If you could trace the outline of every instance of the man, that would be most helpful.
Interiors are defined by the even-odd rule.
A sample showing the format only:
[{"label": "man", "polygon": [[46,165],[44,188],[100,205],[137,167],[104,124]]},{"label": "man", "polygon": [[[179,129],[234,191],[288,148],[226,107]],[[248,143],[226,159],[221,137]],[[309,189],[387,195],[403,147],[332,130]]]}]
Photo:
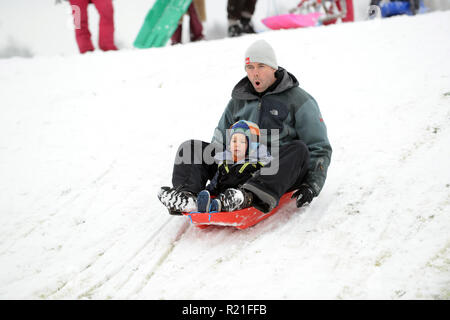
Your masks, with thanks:
[{"label": "man", "polygon": [[328,140],[326,127],[317,104],[313,97],[301,88],[295,76],[278,66],[274,50],[266,41],[260,40],[253,43],[245,53],[245,68],[247,76],[238,82],[232,92],[232,96],[215,130],[211,144],[193,140],[187,141],[181,145],[178,151],[172,178],[173,188],[163,187],[157,196],[173,215],[183,211],[195,210],[195,195],[202,189],[218,167],[202,156],[222,147],[226,144],[226,130],[238,120],[245,120],[257,123],[260,128],[267,131],[267,144],[274,159],[271,164],[275,169],[264,172],[262,168],[243,185],[227,195],[225,211],[233,211],[242,208],[251,199],[251,205],[265,213],[269,212],[278,205],[279,200],[284,193],[294,190],[298,208],[311,202],[314,197],[318,196],[325,182],[328,167],[331,159],[332,149]]}]

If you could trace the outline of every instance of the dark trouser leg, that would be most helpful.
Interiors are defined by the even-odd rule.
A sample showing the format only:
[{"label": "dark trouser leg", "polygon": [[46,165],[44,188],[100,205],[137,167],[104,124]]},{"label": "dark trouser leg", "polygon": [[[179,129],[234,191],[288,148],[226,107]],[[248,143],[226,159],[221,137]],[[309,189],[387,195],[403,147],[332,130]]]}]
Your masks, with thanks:
[{"label": "dark trouser leg", "polygon": [[257,0],[228,0],[227,7],[227,18],[230,20],[239,20],[244,16],[247,18],[251,18],[255,10],[255,8]]},{"label": "dark trouser leg", "polygon": [[[301,141],[297,140],[285,145],[279,147],[279,166],[278,171],[274,174],[268,175],[258,174],[250,179],[243,185],[243,189],[251,191],[257,198],[254,204],[256,208],[264,212],[268,212],[278,204],[279,200],[284,193],[297,189],[301,184],[307,172],[309,164],[309,152],[307,146]],[[275,164],[276,160],[271,162]]]},{"label": "dark trouser leg", "polygon": [[[189,140],[181,144],[177,152],[172,177],[172,183],[174,188],[180,188],[181,191],[189,191],[196,194],[205,188],[207,181],[213,178],[217,169],[217,164],[212,161],[212,157],[214,156],[214,151],[209,152],[211,144],[197,140]],[[211,156],[208,160],[203,157],[208,154]]]},{"label": "dark trouser leg", "polygon": [[203,39],[204,38],[203,33],[203,26],[200,20],[196,9],[194,5],[194,3],[192,3],[188,9],[188,11],[190,19],[190,40],[193,41],[198,41]]},{"label": "dark trouser leg", "polygon": [[239,20],[241,17],[241,13],[243,9],[243,6],[244,4],[242,0],[228,0],[227,5],[227,16],[228,20]]},{"label": "dark trouser leg", "polygon": [[182,25],[180,22],[176,30],[173,35],[172,34],[171,41],[172,45],[179,44],[181,43],[182,39]]},{"label": "dark trouser leg", "polygon": [[241,15],[245,18],[251,19],[254,13],[257,0],[246,0],[243,5]]}]

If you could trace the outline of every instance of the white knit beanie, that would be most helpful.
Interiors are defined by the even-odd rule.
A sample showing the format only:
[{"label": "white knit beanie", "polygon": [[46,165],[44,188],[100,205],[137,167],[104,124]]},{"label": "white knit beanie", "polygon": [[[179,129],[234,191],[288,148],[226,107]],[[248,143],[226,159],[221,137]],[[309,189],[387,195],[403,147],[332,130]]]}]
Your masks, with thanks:
[{"label": "white knit beanie", "polygon": [[263,63],[277,70],[278,66],[274,50],[265,40],[258,40],[251,45],[245,52],[245,63],[246,65],[253,62],[259,63]]}]

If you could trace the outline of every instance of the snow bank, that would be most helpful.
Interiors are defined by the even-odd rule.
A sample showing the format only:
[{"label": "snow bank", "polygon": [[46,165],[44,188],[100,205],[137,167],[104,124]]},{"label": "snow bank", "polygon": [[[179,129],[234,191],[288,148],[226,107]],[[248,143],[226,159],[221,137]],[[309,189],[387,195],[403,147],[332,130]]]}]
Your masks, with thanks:
[{"label": "snow bank", "polygon": [[[450,12],[440,12],[413,17],[403,17],[310,29],[269,32],[251,36],[146,50],[128,50],[82,55],[0,59],[0,271],[0,299],[289,299],[448,299],[450,283],[450,186],[448,162],[450,155],[450,70],[449,53]],[[155,197],[158,187],[169,184],[176,147],[187,138],[209,140],[235,83],[243,76],[242,55],[248,44],[262,37],[274,45],[280,64],[298,77],[300,84],[318,100],[334,151],[327,182],[320,196],[308,208],[298,209],[292,205],[254,227],[243,231],[222,228],[196,229],[184,217],[170,217]]]}]

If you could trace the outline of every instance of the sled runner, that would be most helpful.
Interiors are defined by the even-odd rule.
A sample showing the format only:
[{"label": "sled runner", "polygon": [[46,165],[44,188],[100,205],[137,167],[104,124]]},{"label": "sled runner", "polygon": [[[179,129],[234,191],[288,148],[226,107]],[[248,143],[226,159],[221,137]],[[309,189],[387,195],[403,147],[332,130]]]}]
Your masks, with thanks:
[{"label": "sled runner", "polygon": [[197,212],[183,213],[184,216],[188,217],[192,224],[200,228],[206,228],[211,225],[222,226],[229,226],[241,229],[245,229],[254,225],[276,213],[279,209],[291,201],[295,201],[295,199],[291,199],[293,192],[288,192],[282,196],[277,207],[276,207],[270,212],[266,214],[252,207],[242,209],[231,212],[215,212],[203,213]]}]

